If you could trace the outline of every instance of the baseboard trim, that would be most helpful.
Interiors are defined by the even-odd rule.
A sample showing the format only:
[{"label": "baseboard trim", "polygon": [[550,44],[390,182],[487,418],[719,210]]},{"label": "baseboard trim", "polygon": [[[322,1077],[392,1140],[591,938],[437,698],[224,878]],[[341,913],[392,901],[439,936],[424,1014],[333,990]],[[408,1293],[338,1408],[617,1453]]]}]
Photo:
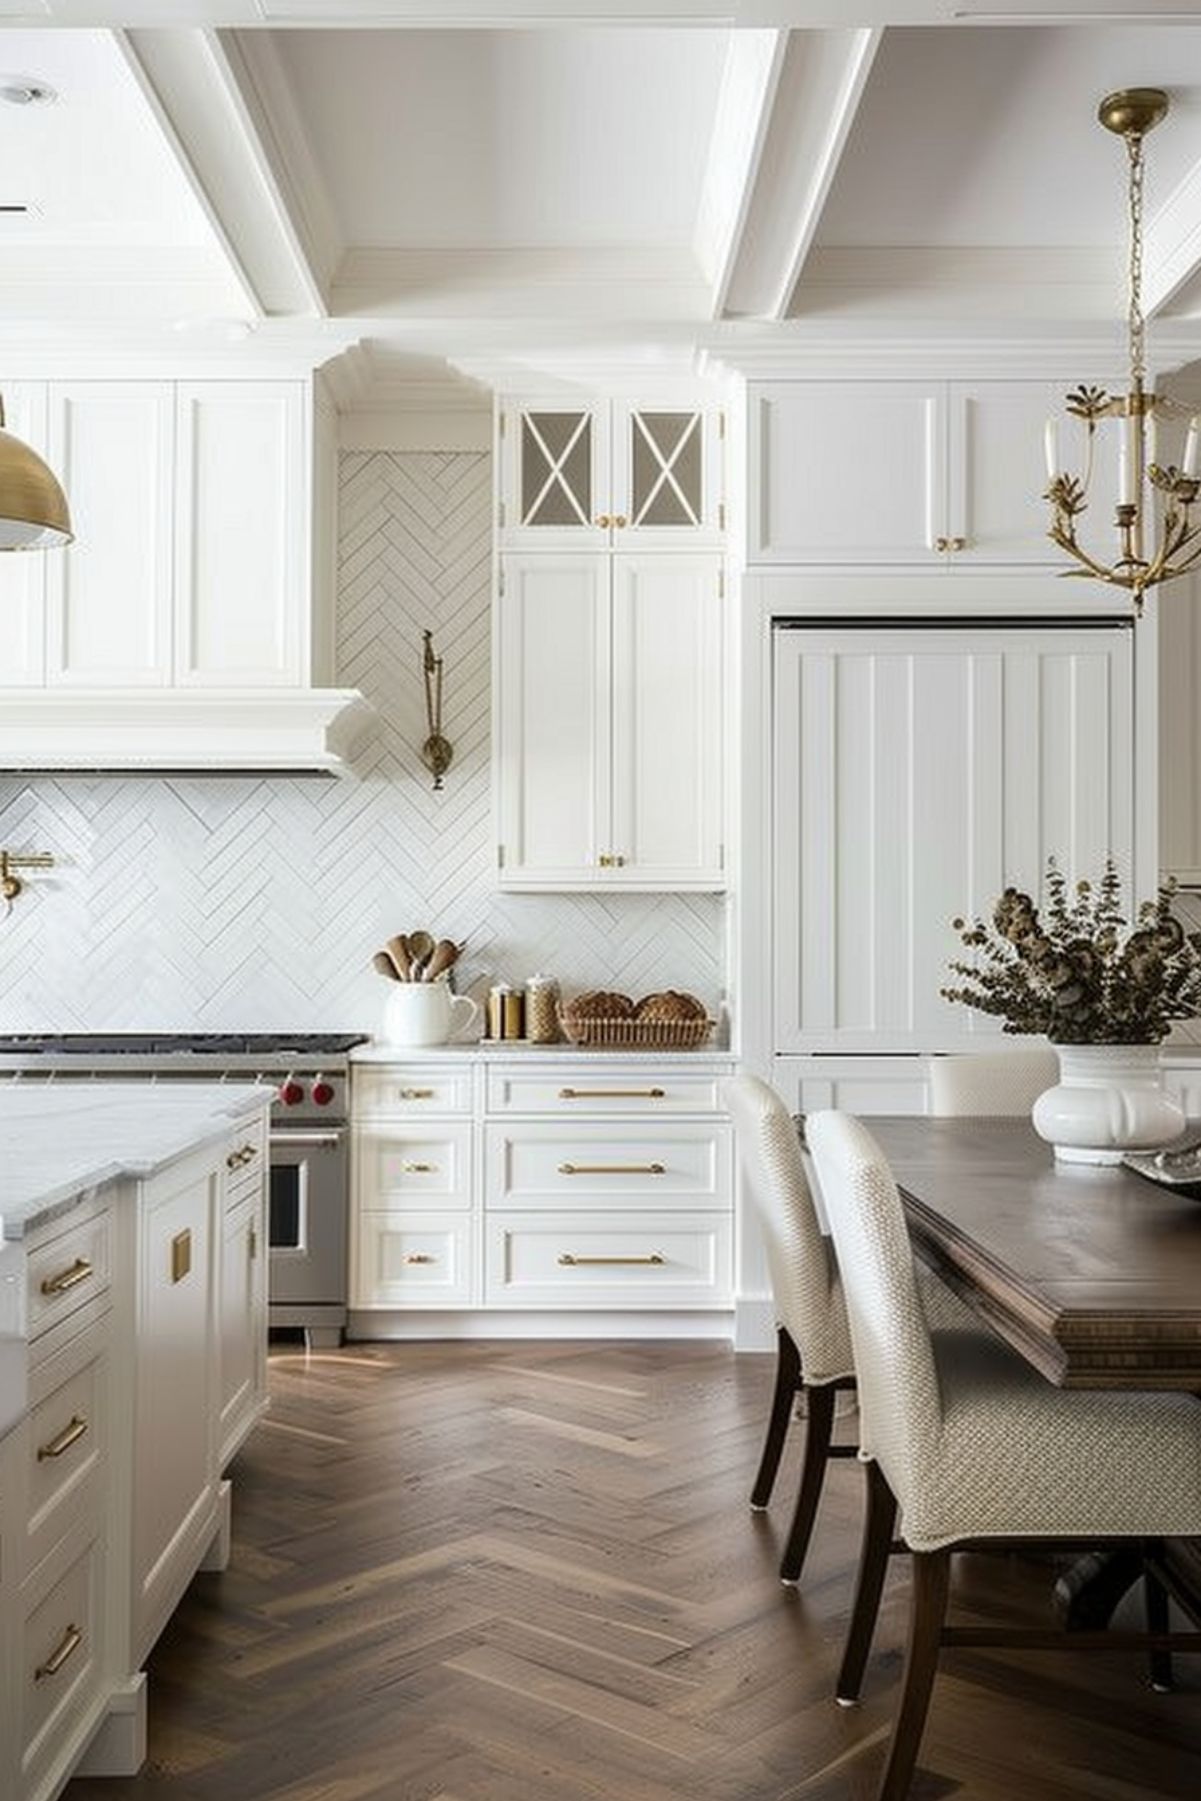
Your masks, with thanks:
[{"label": "baseboard trim", "polygon": [[380,1340],[471,1340],[710,1339],[731,1341],[735,1330],[735,1316],[732,1310],[664,1312],[534,1311],[472,1309],[400,1311],[350,1309],[346,1331],[347,1341]]}]

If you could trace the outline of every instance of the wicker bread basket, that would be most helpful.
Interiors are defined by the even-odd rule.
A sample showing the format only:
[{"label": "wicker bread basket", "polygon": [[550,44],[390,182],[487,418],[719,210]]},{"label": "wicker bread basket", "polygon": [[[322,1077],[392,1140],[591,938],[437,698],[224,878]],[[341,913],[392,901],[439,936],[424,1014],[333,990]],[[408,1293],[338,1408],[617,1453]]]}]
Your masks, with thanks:
[{"label": "wicker bread basket", "polygon": [[583,1048],[696,1049],[707,1042],[715,1029],[715,1022],[706,1018],[663,1020],[627,1017],[603,1018],[574,1014],[570,1005],[560,1011],[560,1022],[564,1036],[572,1043]]}]

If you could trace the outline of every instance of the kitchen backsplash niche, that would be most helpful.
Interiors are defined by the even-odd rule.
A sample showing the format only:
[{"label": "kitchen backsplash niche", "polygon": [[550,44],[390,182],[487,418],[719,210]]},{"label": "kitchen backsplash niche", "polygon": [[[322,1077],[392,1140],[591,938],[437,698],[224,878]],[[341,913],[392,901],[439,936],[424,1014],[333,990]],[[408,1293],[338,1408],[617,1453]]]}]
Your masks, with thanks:
[{"label": "kitchen backsplash niche", "polygon": [[[422,926],[468,941],[458,985],[479,995],[497,975],[519,982],[539,968],[557,974],[566,986],[610,985],[637,994],[668,985],[687,986],[716,1008],[722,994],[725,912],[721,897],[706,895],[499,895],[492,888],[489,762],[490,459],[481,453],[353,451],[340,460],[338,680],[367,694],[379,724],[346,778],[0,776],[0,845],[53,852],[57,866],[34,876],[0,927],[0,1031],[375,1029],[386,986],[371,968],[371,954],[390,933]],[[438,794],[417,755],[426,732],[420,661],[425,628],[445,661],[444,725],[456,758]]]}]

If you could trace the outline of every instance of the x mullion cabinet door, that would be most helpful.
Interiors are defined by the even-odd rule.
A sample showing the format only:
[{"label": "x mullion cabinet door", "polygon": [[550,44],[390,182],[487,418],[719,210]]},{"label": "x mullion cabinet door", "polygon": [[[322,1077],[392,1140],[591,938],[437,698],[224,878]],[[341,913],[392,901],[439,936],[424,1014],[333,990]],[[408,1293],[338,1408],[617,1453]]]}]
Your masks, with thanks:
[{"label": "x mullion cabinet door", "polygon": [[716,406],[696,405],[682,406],[630,405],[612,402],[611,518],[615,550],[694,550],[703,546],[720,547],[726,524],[722,477],[721,412]]},{"label": "x mullion cabinet door", "polygon": [[607,548],[610,540],[610,485],[609,410],[606,402],[504,400],[498,413],[498,532],[500,545],[550,551]]}]

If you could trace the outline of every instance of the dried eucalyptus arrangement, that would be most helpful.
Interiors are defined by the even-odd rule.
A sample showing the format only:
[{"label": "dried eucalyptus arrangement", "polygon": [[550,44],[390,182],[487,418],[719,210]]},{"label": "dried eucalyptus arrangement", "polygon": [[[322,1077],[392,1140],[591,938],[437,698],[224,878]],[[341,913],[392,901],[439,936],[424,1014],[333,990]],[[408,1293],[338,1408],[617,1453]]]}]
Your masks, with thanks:
[{"label": "dried eucalyptus arrangement", "polygon": [[951,923],[976,961],[953,960],[949,968],[962,982],[940,989],[943,997],[1002,1019],[1004,1033],[1043,1034],[1056,1044],[1155,1044],[1165,1038],[1174,1022],[1201,1014],[1201,933],[1186,933],[1171,911],[1175,883],[1162,884],[1155,899],[1140,903],[1132,929],[1122,914],[1120,877],[1111,858],[1097,884],[1082,879],[1072,890],[1053,858],[1047,866],[1045,908],[1040,912],[1028,894],[1009,886],[997,900],[990,924],[958,918]]}]

